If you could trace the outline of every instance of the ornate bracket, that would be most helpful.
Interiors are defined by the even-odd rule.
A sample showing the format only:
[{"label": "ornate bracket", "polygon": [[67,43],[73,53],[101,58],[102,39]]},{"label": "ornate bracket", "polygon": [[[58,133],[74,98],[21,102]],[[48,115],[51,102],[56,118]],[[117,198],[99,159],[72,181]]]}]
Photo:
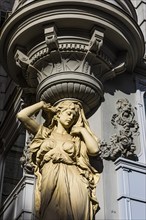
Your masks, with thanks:
[{"label": "ornate bracket", "polygon": [[27,56],[19,50],[17,50],[14,57],[16,62],[16,65],[20,67],[21,69],[26,71],[31,62],[29,59],[29,57]]},{"label": "ornate bracket", "polygon": [[103,44],[104,33],[97,30],[94,30],[93,34],[89,43],[89,51],[90,51],[96,54],[99,52]]},{"label": "ornate bracket", "polygon": [[24,77],[26,81],[29,86],[35,88],[38,83],[38,81],[40,78],[42,74],[35,66],[31,64],[31,61],[28,56],[27,56],[19,50],[17,50],[15,54],[16,65],[20,67],[21,67],[23,76]]},{"label": "ornate bracket", "polygon": [[55,27],[53,26],[51,26],[44,29],[45,39],[45,40],[50,52],[56,50],[58,50],[59,46],[57,38],[57,33],[56,35]]}]

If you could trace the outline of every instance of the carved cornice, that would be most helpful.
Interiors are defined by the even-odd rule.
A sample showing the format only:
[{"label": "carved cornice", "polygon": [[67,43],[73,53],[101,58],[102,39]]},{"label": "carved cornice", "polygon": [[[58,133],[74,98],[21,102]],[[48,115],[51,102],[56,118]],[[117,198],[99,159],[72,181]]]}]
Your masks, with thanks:
[{"label": "carved cornice", "polygon": [[[22,73],[28,85],[28,86],[36,88],[38,87],[37,92],[37,97],[47,102],[51,102],[51,104],[55,104],[58,100],[66,98],[74,98],[80,100],[83,104],[85,111],[87,115],[92,113],[99,105],[102,99],[103,95],[103,90],[102,85],[97,79],[102,80],[103,67],[106,74],[111,68],[110,62],[107,58],[103,61],[104,56],[100,62],[99,53],[101,46],[102,48],[104,33],[94,30],[90,41],[85,40],[80,38],[76,38],[58,39],[54,26],[51,26],[44,29],[45,38],[45,42],[41,44],[37,45],[26,55],[19,50],[17,50],[15,56],[16,64],[22,69]],[[98,66],[102,66],[102,68],[98,69]]]},{"label": "carved cornice", "polygon": [[[58,51],[60,54],[60,56],[62,59],[65,53],[69,55],[74,52],[74,54],[78,54],[82,56],[82,61],[86,59],[87,60],[89,56],[89,60],[94,59],[96,59],[95,63],[96,62],[97,64],[101,63],[102,66],[104,62],[107,67],[107,69],[112,69],[112,60],[101,50],[96,52],[96,54],[89,50],[89,44],[87,44],[87,42],[82,41],[82,43],[80,39],[73,40],[75,39],[70,39],[66,40],[69,42],[65,42],[66,41],[62,39],[59,39]],[[43,42],[42,45],[35,46],[34,50],[32,49],[28,54],[30,58],[30,63],[33,65],[37,65],[42,59],[47,58],[44,60],[49,60],[49,56],[51,56],[49,49]],[[80,42],[80,43],[78,42],[79,40]],[[64,42],[62,42],[63,40]],[[56,57],[56,54],[55,55]]]}]

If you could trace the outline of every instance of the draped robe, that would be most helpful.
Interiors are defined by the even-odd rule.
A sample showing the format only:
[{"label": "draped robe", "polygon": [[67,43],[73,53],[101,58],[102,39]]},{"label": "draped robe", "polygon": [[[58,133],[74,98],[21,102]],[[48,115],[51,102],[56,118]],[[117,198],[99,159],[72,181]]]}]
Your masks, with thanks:
[{"label": "draped robe", "polygon": [[32,155],[32,163],[35,169],[35,174],[37,177],[36,191],[35,194],[36,206],[37,212],[39,209],[40,220],[93,220],[93,218],[96,213],[99,206],[95,196],[96,185],[99,179],[99,175],[97,171],[90,165],[89,160],[87,153],[87,149],[85,143],[78,137],[65,136],[52,132],[47,128],[41,125],[39,130],[32,142],[30,146],[30,151]]}]

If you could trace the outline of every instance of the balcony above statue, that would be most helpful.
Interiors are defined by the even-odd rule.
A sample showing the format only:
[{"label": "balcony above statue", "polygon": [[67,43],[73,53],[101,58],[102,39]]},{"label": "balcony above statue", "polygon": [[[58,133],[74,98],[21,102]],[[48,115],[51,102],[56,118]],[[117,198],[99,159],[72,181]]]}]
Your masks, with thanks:
[{"label": "balcony above statue", "polygon": [[[137,18],[137,16],[134,9],[132,4],[131,1],[115,0],[103,0],[101,1],[107,4],[112,4],[114,6],[118,7],[123,10],[131,16],[136,20]],[[18,0],[14,2],[16,3],[15,4],[13,8],[13,12],[17,10],[27,4],[32,3],[30,2],[34,2],[37,0]],[[83,2],[83,0],[78,0],[78,2]],[[98,0],[95,0],[95,2],[98,2]],[[60,1],[62,0],[59,0],[56,2]]]},{"label": "balcony above statue", "polygon": [[125,53],[125,57],[124,60],[126,65],[126,69],[131,72],[137,63],[142,59],[144,52],[144,43],[142,34],[136,22],[132,20],[136,17],[134,11],[134,7],[132,11],[132,4],[129,3],[124,6],[121,1],[109,1],[103,1],[73,0],[69,1],[65,0],[47,0],[43,1],[38,0],[36,1],[19,1],[19,7],[12,13],[5,23],[1,32],[1,45],[0,47],[2,62],[14,80],[18,82],[21,74],[15,63],[14,56],[17,47],[23,48],[27,55],[31,49],[40,43],[41,44],[44,40],[44,27],[54,23],[58,30],[57,34],[59,39],[63,41],[68,41],[68,38],[72,37],[77,38],[84,38],[84,42],[88,43],[91,39],[92,31],[95,27],[104,34],[103,44],[100,52],[110,59],[112,64],[111,69],[121,62],[121,54]]},{"label": "balcony above statue", "polygon": [[[43,85],[49,89],[51,80],[61,80],[57,77],[65,76],[63,83],[79,83],[79,79],[81,78],[80,84],[88,87],[95,92],[95,96],[99,95],[98,100],[102,100],[103,92],[102,83],[109,79],[113,78],[126,71],[132,73],[136,65],[142,60],[144,53],[144,43],[143,36],[139,27],[136,22],[136,15],[131,3],[122,3],[122,1],[108,1],[68,0],[47,0],[43,1],[38,0],[36,1],[19,1],[18,5],[16,4],[12,14],[6,21],[1,32],[0,55],[3,66],[14,80],[18,84],[22,87],[36,89],[38,99],[43,97]],[[59,88],[65,88],[61,86],[62,81],[59,81]],[[94,79],[96,85],[93,86]],[[97,105],[101,104],[97,100]],[[81,91],[78,87],[78,93]],[[59,90],[59,93],[64,93]],[[66,93],[68,87],[66,87]]]}]

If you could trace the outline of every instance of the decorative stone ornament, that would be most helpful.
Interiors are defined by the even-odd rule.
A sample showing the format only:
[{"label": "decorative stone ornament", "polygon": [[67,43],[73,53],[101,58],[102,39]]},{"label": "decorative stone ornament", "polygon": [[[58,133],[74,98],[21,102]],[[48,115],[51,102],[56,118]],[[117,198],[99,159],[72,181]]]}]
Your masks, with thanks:
[{"label": "decorative stone ornament", "polygon": [[[75,99],[80,101],[84,107],[85,112],[87,116],[91,115],[99,106],[103,98],[103,88],[102,84],[99,79],[103,77],[102,76],[101,69],[98,69],[98,57],[100,56],[99,51],[103,43],[103,39],[104,33],[94,30],[93,34],[90,41],[88,43],[78,38],[74,39],[67,39],[65,43],[60,43],[57,37],[54,25],[44,29],[45,38],[45,42],[40,48],[40,45],[33,47],[29,53],[29,57],[24,54],[19,50],[16,51],[15,57],[16,63],[22,70],[23,75],[29,87],[36,88],[37,100],[43,100],[50,103],[54,105],[55,104],[62,99],[68,98]],[[110,62],[107,58],[105,61],[105,68],[110,69]],[[96,70],[95,65],[97,68]]]},{"label": "decorative stone ornament", "polygon": [[49,53],[50,52],[54,50],[57,50],[59,46],[58,43],[57,36],[55,31],[54,26],[52,26],[49,28],[44,29],[45,36],[45,40],[47,45],[49,49]]},{"label": "decorative stone ornament", "polygon": [[134,135],[138,135],[139,133],[138,132],[139,126],[135,119],[134,120],[135,115],[133,107],[127,99],[119,99],[116,104],[117,106],[117,113],[113,115],[111,122],[114,127],[115,128],[119,131],[118,134],[116,134],[112,135],[110,139],[110,143],[102,142],[101,145],[101,157],[105,159],[114,161],[119,157],[123,157],[128,159],[137,160],[138,160],[138,158],[135,153],[136,147],[134,143]]},{"label": "decorative stone ornament", "polygon": [[[14,80],[18,84],[27,91],[36,91],[37,99],[52,100],[52,104],[56,103],[60,98],[59,94],[61,94],[61,98],[75,98],[80,100],[86,108],[86,115],[90,116],[99,106],[103,98],[103,89],[102,84],[107,80],[113,78],[126,71],[132,72],[136,64],[142,59],[144,52],[144,43],[142,39],[142,34],[137,24],[132,22],[136,17],[130,3],[125,3],[121,11],[122,4],[113,1],[110,3],[106,1],[70,0],[72,1],[62,0],[57,1],[55,0],[35,1],[20,1],[16,3],[13,12],[3,27],[1,32],[0,55],[3,64],[6,70]],[[80,90],[86,94],[91,102],[86,100],[80,96]],[[47,98],[48,91],[44,94],[43,84],[50,93]],[[93,95],[97,97],[96,101],[91,99]],[[52,80],[57,83],[57,87],[52,84]],[[72,88],[72,94],[70,94],[70,88]],[[123,26],[121,29],[121,22]]]}]

